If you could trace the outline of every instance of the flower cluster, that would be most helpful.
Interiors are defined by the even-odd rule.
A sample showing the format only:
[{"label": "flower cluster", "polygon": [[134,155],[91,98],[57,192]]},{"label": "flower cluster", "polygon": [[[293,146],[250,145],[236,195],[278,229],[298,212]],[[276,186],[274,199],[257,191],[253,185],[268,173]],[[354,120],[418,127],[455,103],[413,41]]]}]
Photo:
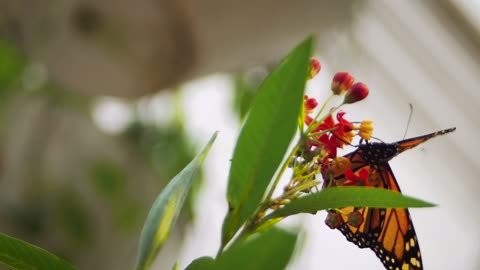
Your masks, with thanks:
[{"label": "flower cluster", "polygon": [[[346,112],[340,110],[343,105],[355,103],[364,99],[368,96],[369,90],[366,84],[355,81],[354,77],[347,72],[339,72],[334,75],[331,85],[332,97],[315,113],[319,103],[316,99],[308,96],[304,97],[302,121],[305,125],[302,137],[302,142],[295,157],[294,176],[292,182],[286,187],[286,191],[301,187],[319,175],[323,177],[323,188],[334,186],[370,186],[369,178],[371,173],[368,168],[353,170],[352,165],[349,159],[341,156],[337,156],[337,150],[351,144],[356,137],[363,140],[371,140],[373,129],[372,121],[366,120],[359,122],[352,122],[346,119]],[[335,228],[346,222],[352,226],[360,226],[364,219],[356,210],[347,215],[333,209],[329,211],[326,222],[328,226]],[[312,60],[307,79],[312,79],[320,70],[320,63],[316,60]],[[339,105],[333,106],[329,104],[335,96],[344,98]]]},{"label": "flower cluster", "polygon": [[[351,144],[355,136],[359,136],[365,140],[369,140],[373,131],[372,121],[368,120],[362,121],[358,126],[344,118],[346,113],[338,110],[343,104],[351,104],[363,100],[368,96],[369,90],[367,86],[361,82],[355,82],[355,78],[347,72],[339,72],[334,75],[331,86],[333,96],[344,96],[343,101],[339,106],[331,108],[329,112],[322,116],[322,111],[316,116],[311,115],[319,104],[315,98],[304,96],[304,110],[303,121],[307,127],[306,137],[306,152],[314,152],[319,154],[324,165],[324,171],[330,163],[330,161],[336,158],[338,149]],[[313,78],[312,74],[318,74],[320,67],[318,61],[312,60],[308,79]]]},{"label": "flower cluster", "polygon": [[[351,144],[356,137],[363,140],[370,140],[373,130],[372,121],[366,120],[359,122],[352,122],[346,119],[346,113],[340,110],[342,106],[363,100],[368,96],[369,90],[365,83],[358,82],[347,72],[337,72],[333,78],[331,85],[332,95],[318,110],[319,103],[314,97],[304,96],[302,113],[300,117],[301,129],[301,138],[292,154],[292,158],[288,163],[293,170],[293,175],[289,183],[285,186],[283,194],[279,197],[271,200],[270,209],[274,209],[303,194],[311,192],[311,190],[319,185],[318,176],[323,176],[323,188],[334,186],[370,186],[372,174],[368,169],[353,168],[351,161],[347,158],[337,155],[337,150]],[[363,222],[363,216],[357,211],[351,211],[344,213],[338,209],[331,209],[326,221],[327,225],[334,229],[345,223],[351,226],[360,226]],[[321,66],[318,60],[312,58],[306,79],[311,80],[319,73]],[[334,101],[334,97],[343,97],[341,104],[334,105],[329,104]]]}]

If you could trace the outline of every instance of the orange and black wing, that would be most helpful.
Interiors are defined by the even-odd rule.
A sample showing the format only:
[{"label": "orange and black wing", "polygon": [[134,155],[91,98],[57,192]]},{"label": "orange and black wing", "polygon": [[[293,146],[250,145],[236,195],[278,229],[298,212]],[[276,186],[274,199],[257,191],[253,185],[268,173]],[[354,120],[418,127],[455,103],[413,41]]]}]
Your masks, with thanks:
[{"label": "orange and black wing", "polygon": [[[364,222],[357,228],[348,224],[346,218],[338,229],[342,232],[348,241],[352,242],[361,248],[368,248],[372,249],[382,262],[386,269],[405,269],[412,270],[423,269],[420,251],[416,235],[408,209],[398,209],[386,208],[388,209],[346,207],[341,209],[344,213],[349,213],[356,210],[364,217]],[[398,184],[389,165],[385,164],[381,166],[373,165],[369,165],[356,151],[346,156],[351,159],[355,171],[365,167],[370,167],[370,175],[369,180],[373,186],[392,190],[400,192]]]},{"label": "orange and black wing", "polygon": [[442,130],[432,133],[416,137],[403,140],[396,143],[398,146],[397,150],[397,154],[398,154],[406,150],[408,150],[432,138],[452,132],[456,130],[455,126],[452,128]]},{"label": "orange and black wing", "polygon": [[[423,267],[420,250],[417,238],[408,209],[400,208],[388,208],[384,209],[347,207],[340,210],[347,214],[357,210],[363,216],[364,222],[357,228],[348,224],[346,216],[342,214],[343,222],[339,228],[348,241],[352,242],[361,248],[371,248],[387,269],[412,270],[421,270]],[[352,172],[368,167],[370,172],[368,183],[375,187],[388,189],[393,191],[402,192],[388,163],[393,157],[426,141],[437,136],[453,132],[456,128],[451,128],[389,144],[383,143],[362,144],[356,150],[346,155],[352,165]],[[343,175],[335,178],[340,183],[345,180]]]}]

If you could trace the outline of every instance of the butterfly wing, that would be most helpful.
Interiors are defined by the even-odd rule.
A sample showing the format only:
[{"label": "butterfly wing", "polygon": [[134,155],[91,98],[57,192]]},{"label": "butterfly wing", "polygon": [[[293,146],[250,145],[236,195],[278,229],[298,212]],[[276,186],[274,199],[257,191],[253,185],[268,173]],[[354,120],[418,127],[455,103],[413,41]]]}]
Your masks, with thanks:
[{"label": "butterfly wing", "polygon": [[432,133],[421,136],[410,138],[405,140],[399,141],[396,143],[398,148],[397,149],[397,154],[410,149],[432,138],[452,132],[456,130],[455,126],[452,128],[442,130]]},{"label": "butterfly wing", "polygon": [[[342,214],[343,222],[339,229],[348,241],[352,242],[361,248],[371,248],[387,269],[416,270],[422,270],[423,266],[418,241],[408,209],[404,208],[394,208],[381,209],[365,207],[361,208],[347,207],[340,209],[343,213],[350,213],[356,210],[361,214],[364,220],[362,224],[357,228],[348,224],[346,216]],[[370,185],[395,191],[401,192],[400,188],[390,167],[388,161],[400,153],[410,149],[434,137],[452,132],[457,128],[451,128],[389,144],[384,143],[362,144],[354,151],[344,156],[349,159],[352,165],[352,172],[368,167],[370,172],[368,181]],[[345,175],[335,177],[337,183],[342,183],[345,179]]]},{"label": "butterfly wing", "polygon": [[[386,269],[403,269],[412,270],[423,269],[420,251],[416,235],[408,209],[401,208],[395,209],[389,208],[385,209],[371,208],[366,207],[362,208],[347,207],[340,210],[345,213],[350,213],[356,210],[363,216],[364,222],[357,228],[348,224],[345,216],[342,225],[338,228],[346,238],[349,241],[354,243],[361,248],[368,248],[372,249],[382,262]],[[351,160],[354,171],[369,167],[371,173],[369,179],[373,186],[400,192],[400,188],[388,163],[381,165],[370,165],[357,151],[345,156]]]}]

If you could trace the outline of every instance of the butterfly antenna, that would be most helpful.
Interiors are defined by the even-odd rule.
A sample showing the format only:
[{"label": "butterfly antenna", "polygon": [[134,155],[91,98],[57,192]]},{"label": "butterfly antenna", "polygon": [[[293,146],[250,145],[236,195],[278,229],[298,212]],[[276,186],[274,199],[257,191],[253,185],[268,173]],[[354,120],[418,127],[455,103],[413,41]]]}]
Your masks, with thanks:
[{"label": "butterfly antenna", "polygon": [[384,141],[377,137],[371,136],[371,138],[383,143],[386,143]]},{"label": "butterfly antenna", "polygon": [[403,138],[404,139],[405,139],[407,134],[408,130],[411,120],[413,113],[413,105],[410,103],[409,102],[410,112],[409,117],[407,123],[405,131]]}]

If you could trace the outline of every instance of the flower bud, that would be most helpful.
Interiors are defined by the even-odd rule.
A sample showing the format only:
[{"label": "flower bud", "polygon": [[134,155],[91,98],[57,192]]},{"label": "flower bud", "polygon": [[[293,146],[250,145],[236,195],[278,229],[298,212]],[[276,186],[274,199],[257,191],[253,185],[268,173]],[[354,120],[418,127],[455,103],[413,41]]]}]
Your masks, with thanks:
[{"label": "flower bud", "polygon": [[334,176],[336,177],[341,175],[344,174],[347,169],[351,169],[352,168],[352,164],[350,160],[347,158],[340,156],[341,157],[336,157],[336,158],[332,160],[330,168]]},{"label": "flower bud", "polygon": [[341,226],[343,222],[343,220],[340,213],[336,212],[330,211],[327,216],[325,220],[325,224],[330,228],[333,229],[337,228]]},{"label": "flower bud", "polygon": [[353,212],[348,214],[347,219],[348,217],[347,223],[352,226],[356,228],[359,228],[362,224],[364,222],[364,218],[362,214],[360,214],[357,210]]},{"label": "flower bud", "polygon": [[321,68],[321,65],[318,59],[312,58],[311,58],[310,62],[309,71],[307,76],[307,80],[309,80],[315,77],[319,72]]},{"label": "flower bud", "polygon": [[369,92],[369,90],[366,84],[359,82],[357,83],[356,83],[349,89],[345,95],[343,103],[345,104],[349,104],[354,103],[360,101],[364,99],[368,96]]},{"label": "flower bud", "polygon": [[304,107],[305,113],[309,114],[310,113],[318,106],[318,103],[316,99],[314,98],[309,98],[306,94],[304,97]]},{"label": "flower bud", "polygon": [[331,86],[331,89],[334,95],[343,95],[346,91],[350,89],[354,83],[355,80],[353,76],[352,76],[347,72],[337,72],[334,76]]}]

